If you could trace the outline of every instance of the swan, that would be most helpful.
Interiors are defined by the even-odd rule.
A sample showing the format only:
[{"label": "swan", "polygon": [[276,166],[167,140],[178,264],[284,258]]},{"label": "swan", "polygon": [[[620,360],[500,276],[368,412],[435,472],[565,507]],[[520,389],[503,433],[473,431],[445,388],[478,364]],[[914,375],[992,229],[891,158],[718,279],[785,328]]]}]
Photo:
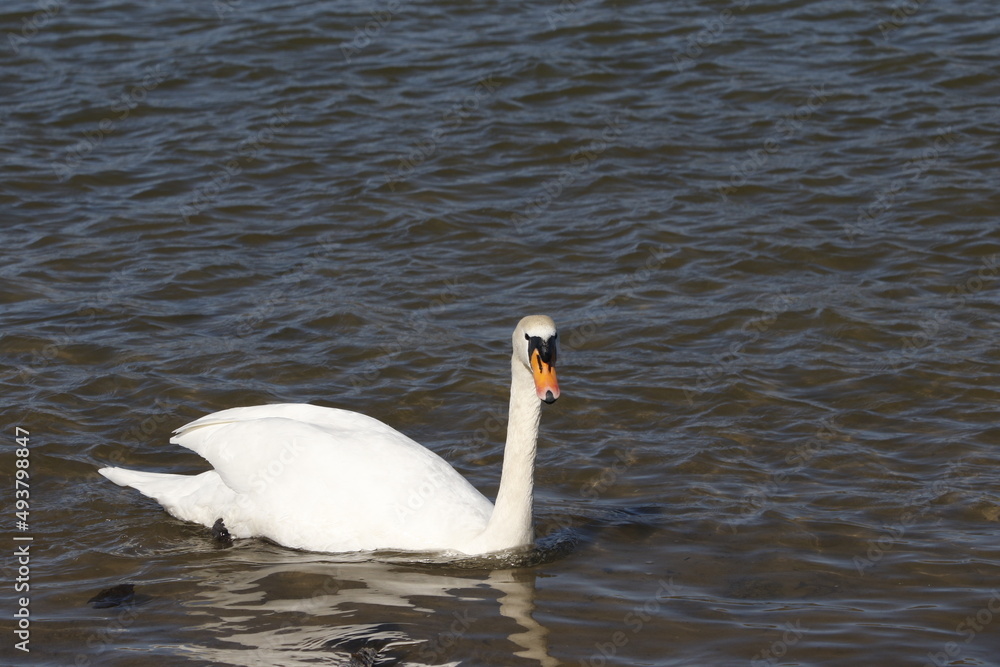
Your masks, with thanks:
[{"label": "swan", "polygon": [[175,430],[169,442],[191,449],[207,460],[214,469],[195,475],[144,472],[115,467],[103,467],[97,472],[118,485],[130,487],[155,500],[173,517],[225,531],[233,538],[263,537],[289,548],[328,553],[386,550],[452,553],[471,556],[531,546],[532,542],[533,472],[542,401],[551,405],[560,395],[555,369],[557,330],[550,316],[535,315],[522,318],[512,334],[510,409],[499,491],[494,505],[438,455],[380,421],[360,413],[308,404],[279,404],[227,409],[205,416]]}]

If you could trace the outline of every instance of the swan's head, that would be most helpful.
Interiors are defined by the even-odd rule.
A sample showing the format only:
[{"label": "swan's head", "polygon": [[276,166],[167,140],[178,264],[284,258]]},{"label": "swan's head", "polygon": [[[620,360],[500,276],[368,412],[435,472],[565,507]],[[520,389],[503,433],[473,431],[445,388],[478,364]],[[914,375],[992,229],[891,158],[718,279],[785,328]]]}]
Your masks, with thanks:
[{"label": "swan's head", "polygon": [[515,358],[531,371],[534,381],[537,397],[547,403],[553,403],[560,395],[555,369],[557,355],[556,344],[557,332],[554,322],[550,317],[542,315],[525,316],[518,324],[512,338]]}]

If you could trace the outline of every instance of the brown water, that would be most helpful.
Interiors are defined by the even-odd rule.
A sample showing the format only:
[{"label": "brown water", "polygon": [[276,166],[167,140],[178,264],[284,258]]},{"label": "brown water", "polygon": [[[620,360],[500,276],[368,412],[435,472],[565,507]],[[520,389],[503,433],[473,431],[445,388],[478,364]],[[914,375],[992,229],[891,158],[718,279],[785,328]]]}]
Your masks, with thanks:
[{"label": "brown water", "polygon": [[[198,3],[56,2],[6,6],[0,16],[5,60],[0,81],[3,431],[2,663],[53,665],[988,665],[1000,650],[1000,225],[1000,63],[1000,22],[988,2],[828,2],[274,3],[234,0]],[[155,503],[96,475],[109,462],[154,471],[198,472],[205,462],[167,441],[171,430],[207,412],[240,405],[305,401],[363,411],[429,445],[491,497],[497,491],[503,432],[494,415],[506,407],[509,332],[522,314],[547,312],[560,324],[560,401],[545,407],[536,476],[539,548],[525,558],[454,565],[304,554],[252,539],[220,550],[203,528],[174,521]],[[30,525],[16,531],[16,427],[29,431]],[[18,555],[30,543],[30,654],[16,649]],[[101,590],[132,583],[134,593],[99,603]]]}]

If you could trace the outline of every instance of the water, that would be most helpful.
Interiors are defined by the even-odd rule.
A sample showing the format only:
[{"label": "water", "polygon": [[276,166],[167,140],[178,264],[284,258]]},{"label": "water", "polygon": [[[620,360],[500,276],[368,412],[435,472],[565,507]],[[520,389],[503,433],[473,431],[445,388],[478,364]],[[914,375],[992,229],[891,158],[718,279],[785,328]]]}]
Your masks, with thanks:
[{"label": "water", "polygon": [[[2,145],[4,470],[4,662],[49,665],[854,665],[993,664],[1000,644],[999,429],[1000,229],[997,225],[1000,21],[985,2],[848,2],[278,3],[220,0],[183,6],[109,2],[20,4],[3,9]],[[499,480],[511,328],[530,312],[548,312],[560,326],[560,401],[544,410],[536,479],[537,550],[514,558],[457,564],[303,554],[254,540],[219,550],[201,527],[176,522],[151,501],[96,475],[103,464],[192,474],[205,468],[197,455],[166,443],[171,430],[205,413],[237,405],[307,401],[366,412],[429,445],[491,497]],[[15,649],[16,576],[15,536],[30,536],[30,654]],[[30,432],[30,528],[15,530],[16,427]],[[100,591],[126,583],[135,587],[108,608]]]}]

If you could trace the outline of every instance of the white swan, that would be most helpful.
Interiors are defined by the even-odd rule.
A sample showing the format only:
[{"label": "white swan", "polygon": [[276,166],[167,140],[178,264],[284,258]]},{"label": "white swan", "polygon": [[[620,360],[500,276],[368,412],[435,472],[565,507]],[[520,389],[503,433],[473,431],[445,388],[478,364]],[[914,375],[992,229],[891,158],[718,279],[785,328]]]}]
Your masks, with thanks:
[{"label": "white swan", "polygon": [[542,400],[552,404],[560,395],[555,370],[557,332],[551,317],[536,315],[523,318],[514,329],[509,419],[500,485],[495,506],[438,455],[376,419],[354,412],[305,404],[283,404],[227,409],[201,418],[176,430],[171,442],[194,450],[215,468],[195,476],[143,472],[107,466],[98,472],[118,485],[129,486],[158,501],[173,517],[213,527],[220,518],[233,538],[264,537],[287,547],[320,552],[347,552],[385,549],[453,552],[476,555],[527,546],[533,542],[532,513],[533,471]]}]

